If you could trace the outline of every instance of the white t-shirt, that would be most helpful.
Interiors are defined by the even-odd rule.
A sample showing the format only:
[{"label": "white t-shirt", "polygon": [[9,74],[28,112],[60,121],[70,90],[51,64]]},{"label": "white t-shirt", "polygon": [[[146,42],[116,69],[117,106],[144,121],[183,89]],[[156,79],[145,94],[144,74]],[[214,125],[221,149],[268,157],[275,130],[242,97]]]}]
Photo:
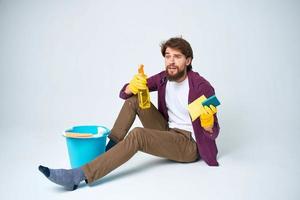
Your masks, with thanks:
[{"label": "white t-shirt", "polygon": [[178,83],[174,81],[168,81],[166,87],[166,105],[168,110],[169,122],[169,127],[172,128],[177,128],[182,129],[188,131],[192,133],[192,136],[195,140],[195,136],[194,134],[191,120],[189,115],[188,108],[188,102],[189,86],[188,77],[183,81],[179,83]]}]

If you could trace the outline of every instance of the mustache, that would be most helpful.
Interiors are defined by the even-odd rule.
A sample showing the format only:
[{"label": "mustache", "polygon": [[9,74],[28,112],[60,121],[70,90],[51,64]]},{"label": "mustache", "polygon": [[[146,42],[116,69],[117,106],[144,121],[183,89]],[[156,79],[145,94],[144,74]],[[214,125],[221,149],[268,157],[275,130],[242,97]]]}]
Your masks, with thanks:
[{"label": "mustache", "polygon": [[177,68],[179,67],[174,64],[169,64],[171,65],[167,65],[167,68]]}]

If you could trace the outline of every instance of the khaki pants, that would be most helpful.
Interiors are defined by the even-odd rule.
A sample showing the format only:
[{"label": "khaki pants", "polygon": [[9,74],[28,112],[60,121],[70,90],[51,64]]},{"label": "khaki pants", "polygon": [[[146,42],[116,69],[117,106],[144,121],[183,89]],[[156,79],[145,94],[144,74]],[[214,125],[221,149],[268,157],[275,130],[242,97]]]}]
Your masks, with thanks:
[{"label": "khaki pants", "polygon": [[[89,184],[104,176],[127,161],[136,153],[140,151],[157,156],[180,162],[195,162],[198,158],[197,144],[192,137],[190,132],[179,129],[169,129],[167,122],[152,103],[150,109],[139,109],[138,102],[136,95],[126,100],[111,131],[109,138],[118,143],[111,149],[84,166],[82,168]],[[137,114],[144,128],[135,128],[128,132],[135,119]]]}]

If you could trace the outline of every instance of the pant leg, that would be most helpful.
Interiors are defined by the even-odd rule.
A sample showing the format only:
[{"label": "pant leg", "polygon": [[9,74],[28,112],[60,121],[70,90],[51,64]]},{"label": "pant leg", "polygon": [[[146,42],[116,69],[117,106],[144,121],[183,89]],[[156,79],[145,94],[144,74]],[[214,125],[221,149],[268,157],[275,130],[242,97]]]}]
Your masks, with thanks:
[{"label": "pant leg", "polygon": [[196,143],[192,138],[190,132],[185,131],[178,129],[171,129],[168,131],[164,131],[146,128],[134,128],[128,135],[125,139],[119,142],[116,146],[83,167],[83,170],[88,181],[89,184],[95,181],[104,176],[121,165],[127,161],[139,150],[153,155],[165,158],[176,161],[183,162],[192,162],[198,159],[197,147]]},{"label": "pant leg", "polygon": [[137,96],[136,95],[127,99],[124,103],[116,120],[109,136],[109,138],[116,142],[122,141],[125,137],[132,125],[136,117],[137,114],[144,128],[150,128],[158,130],[168,130],[168,124],[167,122],[162,115],[152,103],[151,102],[151,107],[147,109],[141,109],[139,108]]}]

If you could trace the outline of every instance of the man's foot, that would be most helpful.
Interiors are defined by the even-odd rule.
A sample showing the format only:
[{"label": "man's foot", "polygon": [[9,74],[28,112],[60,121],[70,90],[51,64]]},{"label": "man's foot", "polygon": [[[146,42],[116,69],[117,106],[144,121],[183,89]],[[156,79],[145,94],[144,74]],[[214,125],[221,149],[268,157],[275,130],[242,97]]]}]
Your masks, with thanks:
[{"label": "man's foot", "polygon": [[70,170],[64,169],[50,169],[47,167],[39,165],[39,171],[41,172],[51,181],[66,188],[68,190],[73,190],[77,189],[80,182],[86,179],[86,178],[81,168],[69,169]]}]

